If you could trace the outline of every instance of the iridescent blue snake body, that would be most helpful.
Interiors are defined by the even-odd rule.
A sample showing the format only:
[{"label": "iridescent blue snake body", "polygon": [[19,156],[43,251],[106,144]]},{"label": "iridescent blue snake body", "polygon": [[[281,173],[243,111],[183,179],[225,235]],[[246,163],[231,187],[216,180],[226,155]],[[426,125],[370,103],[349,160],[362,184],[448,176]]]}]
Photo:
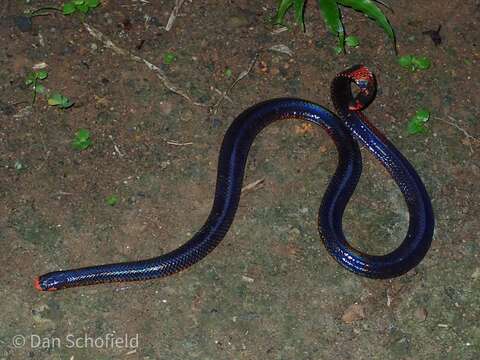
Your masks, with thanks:
[{"label": "iridescent blue snake body", "polygon": [[[205,224],[189,241],[172,252],[146,260],[95,266],[63,271],[56,271],[38,277],[34,282],[38,290],[56,290],[69,287],[108,282],[143,280],[171,275],[196,263],[212,251],[225,236],[234,218],[238,206],[249,149],[257,134],[270,123],[283,119],[295,118],[319,125],[326,130],[335,143],[338,153],[338,165],[323,198],[319,212],[318,224],[321,237],[330,255],[345,268],[360,275],[373,278],[391,278],[405,273],[417,265],[424,257],[430,246],[433,234],[434,220],[430,199],[421,180],[412,166],[384,135],[369,123],[361,111],[372,102],[376,94],[376,81],[372,73],[362,65],[357,65],[335,76],[331,86],[331,96],[339,117],[319,105],[303,100],[291,98],[276,99],[260,103],[246,110],[235,119],[226,133],[220,151],[214,203],[210,214]],[[386,255],[374,256],[363,253],[349,245],[342,230],[342,219],[345,208],[360,178],[362,167],[361,156],[358,145],[354,138],[367,147],[391,174],[404,196],[409,212],[409,227],[405,238],[399,247]],[[352,82],[358,86],[360,92],[355,97],[352,92]]]}]

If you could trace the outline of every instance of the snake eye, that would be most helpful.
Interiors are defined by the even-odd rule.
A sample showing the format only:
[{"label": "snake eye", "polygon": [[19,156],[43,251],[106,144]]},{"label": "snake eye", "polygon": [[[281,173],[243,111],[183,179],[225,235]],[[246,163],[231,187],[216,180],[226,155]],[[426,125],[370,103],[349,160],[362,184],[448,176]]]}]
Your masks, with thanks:
[{"label": "snake eye", "polygon": [[369,85],[369,81],[366,79],[358,79],[355,83],[361,90],[365,90],[367,89]]}]

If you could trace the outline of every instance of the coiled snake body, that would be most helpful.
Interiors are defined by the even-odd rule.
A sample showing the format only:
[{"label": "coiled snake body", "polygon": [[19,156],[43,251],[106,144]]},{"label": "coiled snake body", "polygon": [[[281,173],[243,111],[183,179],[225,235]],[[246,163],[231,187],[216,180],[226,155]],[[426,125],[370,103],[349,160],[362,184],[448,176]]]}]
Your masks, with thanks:
[{"label": "coiled snake body", "polygon": [[[357,65],[335,76],[331,86],[331,97],[340,118],[321,106],[304,100],[288,98],[270,100],[251,107],[236,118],[227,131],[222,143],[219,159],[214,203],[206,223],[189,241],[172,252],[148,260],[102,265],[48,273],[35,279],[35,287],[40,290],[52,290],[104,282],[144,280],[171,275],[196,263],[213,250],[225,236],[233,220],[238,206],[249,148],[259,132],[273,121],[289,118],[296,118],[319,125],[326,130],[335,143],[338,153],[338,165],[322,200],[318,221],[320,235],[330,255],[345,268],[360,275],[375,278],[389,278],[401,275],[416,266],[423,258],[430,247],[434,226],[434,219],[430,199],[421,180],[412,166],[384,135],[369,123],[361,111],[372,102],[376,94],[376,81],[372,73],[362,65]],[[374,256],[363,253],[355,249],[346,241],[342,228],[342,216],[361,174],[362,165],[360,151],[354,137],[366,146],[385,167],[394,179],[404,196],[410,217],[407,235],[399,247],[386,255]],[[352,95],[351,83],[356,83],[360,91],[356,97]]]}]

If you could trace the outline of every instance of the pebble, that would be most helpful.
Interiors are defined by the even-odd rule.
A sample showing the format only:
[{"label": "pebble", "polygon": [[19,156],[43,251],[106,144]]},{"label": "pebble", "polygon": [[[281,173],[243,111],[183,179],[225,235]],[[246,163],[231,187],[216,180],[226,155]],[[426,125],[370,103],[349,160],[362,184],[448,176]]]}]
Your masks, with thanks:
[{"label": "pebble", "polygon": [[169,115],[172,111],[173,109],[173,105],[171,102],[167,101],[162,101],[161,103],[160,101],[159,108],[160,112],[165,115]]},{"label": "pebble", "polygon": [[30,17],[24,16],[15,16],[14,18],[14,22],[18,29],[23,32],[30,32],[32,29],[32,22]]},{"label": "pebble", "polygon": [[166,161],[162,161],[160,165],[161,169],[163,170],[167,168],[170,164],[170,161],[168,160]]},{"label": "pebble", "polygon": [[416,309],[414,314],[416,319],[417,319],[422,322],[425,321],[428,315],[428,313],[426,309],[422,307],[420,307]]},{"label": "pebble", "polygon": [[249,21],[247,17],[241,16],[231,16],[228,21],[231,26],[237,28],[241,28],[246,27],[249,25]]},{"label": "pebble", "polygon": [[480,279],[480,268],[476,268],[472,275],[471,274],[471,278],[475,280]]}]

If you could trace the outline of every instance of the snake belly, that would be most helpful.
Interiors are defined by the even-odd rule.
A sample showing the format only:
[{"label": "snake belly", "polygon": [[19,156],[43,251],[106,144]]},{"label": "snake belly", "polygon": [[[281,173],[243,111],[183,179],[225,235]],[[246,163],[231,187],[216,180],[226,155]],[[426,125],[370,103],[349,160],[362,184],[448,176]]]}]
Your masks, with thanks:
[{"label": "snake belly", "polygon": [[[345,268],[360,275],[375,278],[389,278],[401,275],[416,266],[423,258],[429,249],[433,235],[434,219],[429,197],[421,180],[413,167],[388,139],[369,123],[361,111],[375,98],[376,82],[372,73],[362,65],[357,65],[335,76],[331,87],[332,99],[340,118],[320,105],[304,100],[292,98],[274,99],[257,104],[240,114],[232,123],[224,136],[219,156],[214,202],[210,213],[204,225],[190,240],[171,252],[154,258],[138,261],[101,265],[47,273],[35,279],[35,288],[44,291],[100,283],[144,280],[167,276],[188,268],[209,254],[225,236],[233,220],[239,203],[246,164],[249,150],[257,134],[269,124],[282,119],[299,119],[318,125],[324,129],[335,143],[338,154],[337,168],[330,181],[320,206],[318,221],[320,235],[330,255]],[[362,171],[362,161],[357,139],[382,163],[389,172],[403,193],[410,217],[407,235],[399,247],[386,255],[368,255],[354,248],[347,242],[342,229],[342,217],[347,204],[356,187]],[[355,98],[352,94],[351,82],[358,85],[360,92]]]}]

